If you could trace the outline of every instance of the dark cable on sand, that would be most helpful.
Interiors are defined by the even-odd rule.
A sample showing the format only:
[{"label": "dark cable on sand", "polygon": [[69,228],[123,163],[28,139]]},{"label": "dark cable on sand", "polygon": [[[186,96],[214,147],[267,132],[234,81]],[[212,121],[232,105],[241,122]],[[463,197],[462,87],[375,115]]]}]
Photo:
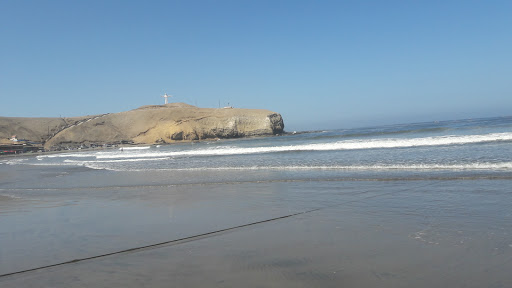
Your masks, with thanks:
[{"label": "dark cable on sand", "polygon": [[[47,265],[29,269],[13,272],[2,274],[0,274],[0,278],[31,272],[43,269],[45,269],[72,264],[89,260],[97,259],[109,256],[121,254],[130,252],[139,251],[146,249],[157,248],[161,246],[172,244],[178,244],[198,240],[209,236],[211,237],[226,232],[250,226],[274,221],[310,213],[343,205],[351,203],[396,193],[407,191],[407,189],[369,196],[365,198],[344,202],[300,212],[290,214],[273,218],[227,228],[177,239],[167,241],[123,250],[88,257],[80,258],[54,264]],[[434,182],[417,188],[422,188],[436,184]],[[364,194],[369,193],[369,191],[359,193]]]},{"label": "dark cable on sand", "polygon": [[319,210],[327,208],[326,206],[321,208],[317,208],[313,210],[305,211],[287,215],[246,224],[241,225],[219,230],[209,232],[173,240],[132,248],[109,253],[88,257],[75,259],[63,262],[19,271],[3,274],[0,275],[0,278],[13,275],[25,273],[33,271],[71,264],[84,261],[89,260],[100,258],[113,255],[142,250],[149,248],[154,248],[160,246],[176,243],[187,242],[203,238],[209,236],[245,227],[273,221],[286,218],[308,213]]}]

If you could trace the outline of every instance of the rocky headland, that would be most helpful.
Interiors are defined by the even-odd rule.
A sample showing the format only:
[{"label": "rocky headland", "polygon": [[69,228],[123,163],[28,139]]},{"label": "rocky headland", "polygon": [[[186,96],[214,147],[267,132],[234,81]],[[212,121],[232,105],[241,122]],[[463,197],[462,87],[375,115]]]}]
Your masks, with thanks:
[{"label": "rocky headland", "polygon": [[134,110],[117,113],[69,118],[34,118],[0,117],[0,138],[5,141],[15,135],[19,139],[41,143],[47,151],[64,147],[74,147],[82,145],[91,146],[110,144],[158,144],[209,139],[236,138],[240,137],[274,135],[283,133],[284,125],[281,115],[272,111],[255,109],[221,108],[200,108],[182,103],[170,103],[172,104],[144,106]]}]

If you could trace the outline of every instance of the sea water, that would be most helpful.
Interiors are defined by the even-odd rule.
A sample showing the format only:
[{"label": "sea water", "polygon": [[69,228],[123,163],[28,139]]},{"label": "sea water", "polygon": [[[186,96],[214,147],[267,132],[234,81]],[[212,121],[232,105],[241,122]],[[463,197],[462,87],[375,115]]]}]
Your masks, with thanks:
[{"label": "sea water", "polygon": [[[165,171],[170,176],[179,171],[197,172],[218,171],[231,175],[243,173],[251,175],[259,170],[281,175],[276,177],[294,177],[298,174],[311,178],[330,176],[339,177],[411,177],[431,177],[439,174],[464,176],[493,175],[512,171],[512,117],[493,118],[406,124],[365,128],[319,131],[274,137],[230,140],[210,141],[172,145],[133,147],[101,151],[75,152],[9,160],[4,160],[0,162],[9,165],[27,165],[81,167],[100,170],[119,171]],[[260,180],[261,175],[255,175],[253,180]]]},{"label": "sea water", "polygon": [[[0,277],[1,287],[170,287],[511,287],[512,245],[512,117],[492,118],[405,124],[363,128],[302,132],[278,136],[153,146],[125,147],[121,149],[80,151],[33,156],[22,155],[0,159],[0,274],[4,275],[90,257],[101,257]],[[168,243],[141,250],[129,250],[159,243]]]}]

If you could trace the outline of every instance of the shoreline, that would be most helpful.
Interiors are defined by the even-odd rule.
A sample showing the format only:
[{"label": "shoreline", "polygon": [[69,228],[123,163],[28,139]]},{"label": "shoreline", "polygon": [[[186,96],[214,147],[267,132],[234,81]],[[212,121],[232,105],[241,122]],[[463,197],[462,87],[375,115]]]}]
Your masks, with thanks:
[{"label": "shoreline", "polygon": [[[265,138],[273,137],[294,135],[308,133],[315,133],[307,131],[292,133],[283,131],[283,133],[274,135],[247,136],[245,137],[223,138],[202,139],[198,140],[182,140],[170,143],[156,143],[120,144],[110,144],[115,146],[108,147],[104,147],[86,148],[66,150],[67,149],[39,152],[32,152],[13,154],[6,154],[0,155],[0,159],[7,158],[13,158],[27,156],[36,156],[56,154],[81,152],[100,151],[116,150],[117,149],[129,147],[144,147],[149,146],[149,147],[161,145],[162,146],[172,145],[200,143],[214,141],[214,142],[221,141],[246,140],[250,139]],[[77,143],[73,145],[79,145]]]}]

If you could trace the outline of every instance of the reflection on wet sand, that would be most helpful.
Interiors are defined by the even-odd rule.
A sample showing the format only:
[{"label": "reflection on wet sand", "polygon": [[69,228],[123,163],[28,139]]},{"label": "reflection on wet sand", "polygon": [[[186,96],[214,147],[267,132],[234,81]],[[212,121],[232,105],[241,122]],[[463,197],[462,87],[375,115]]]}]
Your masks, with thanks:
[{"label": "reflection on wet sand", "polygon": [[294,216],[174,242],[0,278],[1,287],[305,287],[512,287],[512,281],[508,274],[512,263],[512,214],[508,206],[512,199],[509,180],[466,180],[428,181],[323,181],[277,182],[131,187],[119,187],[99,190],[85,188],[64,190],[15,190],[16,201],[5,198],[9,191],[2,191],[0,220],[0,274],[4,274],[159,243],[298,213]]}]

